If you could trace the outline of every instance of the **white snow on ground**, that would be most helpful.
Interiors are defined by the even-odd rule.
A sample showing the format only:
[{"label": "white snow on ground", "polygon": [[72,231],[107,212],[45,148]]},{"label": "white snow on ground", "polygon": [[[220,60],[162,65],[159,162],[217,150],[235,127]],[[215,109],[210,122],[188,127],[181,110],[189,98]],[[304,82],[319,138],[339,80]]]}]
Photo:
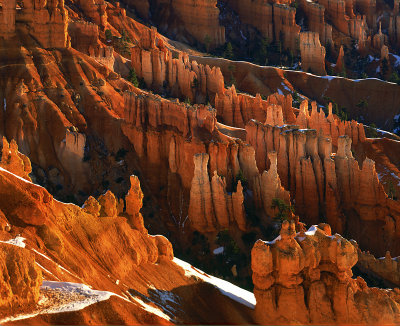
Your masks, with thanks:
[{"label": "white snow on ground", "polygon": [[[152,298],[148,298],[151,301],[161,308],[171,316],[176,316],[177,314],[180,310],[178,307],[180,307],[180,297],[173,293],[173,292],[157,289],[152,285],[149,285],[150,288],[149,293],[150,293]],[[171,306],[171,304],[175,305],[175,307]],[[152,299],[153,298],[158,300],[156,300],[156,301]],[[158,303],[157,302],[162,302],[160,303],[162,304]]]},{"label": "white snow on ground", "polygon": [[398,55],[396,55],[392,53],[390,53],[396,60],[395,64],[394,62],[394,67],[396,67],[400,66],[400,56]]},{"label": "white snow on ground", "polygon": [[58,280],[59,280],[56,276],[44,267],[37,262],[35,262],[36,265],[44,271],[50,275],[51,275],[57,279]]},{"label": "white snow on ground", "polygon": [[394,179],[398,181],[397,187],[398,185],[400,188],[400,177],[398,176],[393,172],[386,167],[383,167],[383,171],[381,173],[377,173],[379,181],[383,182],[382,181],[382,178],[390,174]]},{"label": "white snow on ground", "polygon": [[330,81],[336,78],[336,76],[332,76],[328,75],[326,76],[321,76],[321,78],[326,79],[328,79]]},{"label": "white snow on ground", "polygon": [[25,248],[26,244],[24,242],[26,239],[20,236],[18,236],[14,239],[12,239],[5,241],[0,241],[1,243],[5,243],[9,244],[23,248]]},{"label": "white snow on ground", "polygon": [[224,251],[224,247],[219,247],[215,249],[214,248],[213,253],[214,255],[218,255],[223,253]]},{"label": "white snow on ground", "polygon": [[313,225],[308,229],[309,230],[305,232],[305,234],[311,236],[315,235],[316,230],[317,232],[317,226],[315,225]]},{"label": "white snow on ground", "polygon": [[31,250],[33,251],[37,254],[52,262],[52,263],[57,265],[58,267],[72,276],[78,279],[80,279],[80,277],[79,277],[62,266],[58,264],[51,259],[45,255],[41,253],[35,249],[32,248]]},{"label": "white snow on ground", "polygon": [[145,310],[151,313],[169,321],[173,321],[171,318],[162,311],[159,309],[153,306],[146,303],[140,298],[136,296],[132,296],[128,291],[127,293],[131,298],[131,299],[137,303]]},{"label": "white snow on ground", "polygon": [[281,236],[280,235],[278,236],[273,240],[271,241],[265,241],[266,244],[271,245],[275,244],[277,240],[278,241],[281,240]]},{"label": "white snow on ground", "polygon": [[101,301],[107,300],[112,296],[116,296],[126,301],[130,302],[130,301],[114,293],[106,291],[99,291],[91,289],[90,287],[84,284],[66,282],[44,281],[40,289],[49,289],[57,291],[64,294],[76,294],[80,295],[81,299],[77,301],[67,302],[58,306],[55,306],[39,310],[29,314],[22,314],[15,316],[7,317],[1,320],[0,319],[0,324],[13,321],[31,318],[41,314],[53,314],[65,312],[70,312],[82,310],[88,306]]},{"label": "white snow on ground", "polygon": [[281,85],[287,92],[292,93],[292,90],[283,82],[281,82]]},{"label": "white snow on ground", "polygon": [[256,302],[254,294],[235,285],[226,281],[212,276],[205,273],[204,272],[193,267],[188,263],[181,260],[175,257],[173,260],[176,264],[183,268],[185,272],[185,276],[189,277],[193,276],[197,277],[201,279],[205,282],[209,283],[215,286],[222,294],[227,296],[233,300],[247,306],[248,307],[254,309]]},{"label": "white snow on ground", "polygon": [[[149,290],[148,289],[149,296],[144,295],[140,293],[134,293],[137,291],[127,291],[127,293],[134,301],[138,303],[146,310],[162,318],[166,319],[175,323],[178,323],[173,318],[177,316],[180,311],[181,313],[180,305],[180,297],[172,292],[164,290],[156,289],[153,284],[148,284]],[[150,302],[154,305],[149,304],[145,302]]]}]

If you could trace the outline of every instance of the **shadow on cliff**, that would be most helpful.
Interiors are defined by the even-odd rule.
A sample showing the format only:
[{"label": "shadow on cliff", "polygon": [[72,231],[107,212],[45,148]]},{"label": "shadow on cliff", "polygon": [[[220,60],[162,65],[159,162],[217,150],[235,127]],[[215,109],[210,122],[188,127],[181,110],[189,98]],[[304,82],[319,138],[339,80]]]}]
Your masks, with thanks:
[{"label": "shadow on cliff", "polygon": [[211,284],[204,282],[198,283],[176,287],[170,291],[166,291],[153,288],[148,289],[148,295],[147,297],[133,289],[128,290],[132,297],[137,297],[145,303],[156,306],[178,324],[208,324],[212,325],[231,324],[255,324],[252,316],[253,310],[235,301],[224,295],[216,288]]}]

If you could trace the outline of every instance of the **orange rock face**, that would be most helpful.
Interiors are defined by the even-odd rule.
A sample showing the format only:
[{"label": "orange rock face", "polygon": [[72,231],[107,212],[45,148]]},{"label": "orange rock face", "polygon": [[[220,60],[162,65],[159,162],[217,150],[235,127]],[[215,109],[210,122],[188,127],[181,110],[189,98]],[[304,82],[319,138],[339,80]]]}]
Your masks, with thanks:
[{"label": "orange rock face", "polygon": [[274,40],[281,41],[284,48],[297,52],[297,46],[300,30],[300,26],[296,25],[295,18],[296,9],[287,5],[292,1],[274,1],[272,4],[262,0],[253,1],[249,0],[242,1],[238,0],[225,0],[238,14],[243,23],[253,26],[262,33],[262,35],[270,41]]},{"label": "orange rock face", "polygon": [[195,39],[201,43],[205,43],[207,35],[211,43],[210,46],[218,46],[225,43],[225,28],[219,25],[219,9],[216,7],[217,1],[213,0],[196,0],[192,1],[180,0],[176,0],[172,2],[174,10],[183,23],[186,29]]},{"label": "orange rock face", "polygon": [[9,144],[4,136],[2,140],[3,141],[1,161],[0,162],[0,167],[5,169],[29,181],[32,181],[29,175],[32,171],[31,164],[30,160],[24,155],[18,152],[18,146],[13,139]]},{"label": "orange rock face", "polygon": [[307,1],[300,1],[300,5],[307,17],[309,22],[309,27],[310,31],[318,33],[320,40],[323,45],[327,45],[329,43],[333,43],[332,34],[332,26],[326,23],[325,18],[325,7],[317,2]]},{"label": "orange rock face", "polygon": [[42,281],[42,273],[40,269],[35,263],[35,259],[33,254],[27,250],[10,244],[0,243],[0,284],[1,288],[0,311],[0,319],[7,315],[12,311],[18,312],[29,309],[39,301],[39,292]]},{"label": "orange rock face", "polygon": [[[273,241],[269,242],[257,241],[252,250],[252,264],[254,291],[257,302],[255,312],[257,322],[263,324],[286,324],[297,322],[304,324],[342,323],[396,323],[400,317],[398,307],[400,303],[397,292],[368,288],[364,280],[360,278],[352,279],[352,273],[351,269],[357,262],[357,250],[351,243],[337,234],[332,237],[326,227],[313,226],[306,232],[296,233],[294,223],[285,221],[282,225],[279,237]],[[374,304],[367,307],[361,304],[365,300]]]},{"label": "orange rock face", "polygon": [[303,71],[310,71],[320,75],[326,75],[325,66],[325,49],[320,43],[319,38],[319,34],[312,32],[301,32],[300,35],[300,45],[301,59],[302,67]]},{"label": "orange rock face", "polygon": [[190,192],[189,217],[194,229],[204,232],[210,232],[221,229],[228,228],[234,222],[243,231],[247,230],[247,225],[244,211],[243,200],[243,189],[240,181],[238,182],[236,191],[231,194],[227,194],[225,179],[217,174],[216,170],[210,182],[207,169],[209,158],[208,154],[196,154],[194,157],[195,169]]},{"label": "orange rock face", "polygon": [[132,49],[132,65],[138,75],[143,78],[148,87],[156,90],[160,90],[166,85],[176,97],[188,99],[192,102],[204,102],[206,98],[213,99],[216,93],[221,93],[224,88],[224,82],[223,77],[219,68],[210,69],[209,66],[198,65],[195,61],[190,62],[187,54],[180,52],[178,58],[174,58],[173,53],[165,48],[162,42],[153,28],[150,33],[147,30],[140,45]]},{"label": "orange rock face", "polygon": [[107,3],[103,0],[78,0],[78,2],[80,6],[83,10],[87,16],[91,18],[95,24],[100,26],[100,28],[104,29],[107,25],[107,13],[106,11],[107,7]]},{"label": "orange rock face", "polygon": [[16,9],[17,0],[9,0],[5,5],[0,13],[0,23],[2,27],[0,35],[8,39],[15,36],[15,30],[21,28],[23,29],[26,23],[29,32],[40,44],[43,48],[65,48],[68,44],[68,36],[67,32],[68,18],[68,14],[64,6],[64,1],[50,1],[47,3],[44,1],[39,2],[30,0],[20,1],[22,5],[21,11]]}]

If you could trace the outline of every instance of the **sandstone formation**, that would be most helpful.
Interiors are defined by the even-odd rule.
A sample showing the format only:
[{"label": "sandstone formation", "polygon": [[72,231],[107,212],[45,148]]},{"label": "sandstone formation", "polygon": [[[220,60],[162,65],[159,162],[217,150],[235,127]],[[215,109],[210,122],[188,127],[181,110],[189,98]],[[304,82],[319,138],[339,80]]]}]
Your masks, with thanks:
[{"label": "sandstone formation", "polygon": [[314,32],[301,32],[300,35],[300,46],[302,69],[303,71],[312,72],[319,75],[326,75],[325,66],[325,49],[320,43],[318,34]]},{"label": "sandstone formation", "polygon": [[180,18],[184,25],[186,30],[200,43],[207,43],[207,35],[211,46],[218,46],[225,43],[225,28],[219,25],[219,9],[216,7],[217,1],[213,0],[197,0],[189,2],[184,0],[172,0],[174,10],[177,16]]},{"label": "sandstone formation", "polygon": [[[271,151],[277,151],[279,176],[285,189],[289,189],[296,202],[296,212],[308,223],[318,223],[321,213],[325,216],[336,232],[343,232],[345,228],[344,223],[353,230],[352,236],[356,238],[362,245],[376,243],[372,246],[381,253],[380,243],[373,234],[373,224],[379,220],[384,223],[387,237],[393,240],[397,235],[396,227],[390,226],[397,223],[399,210],[398,203],[388,198],[378,180],[374,162],[367,159],[359,166],[351,151],[352,138],[355,146],[366,141],[363,127],[355,122],[348,122],[344,123],[334,118],[331,111],[326,119],[324,112],[318,113],[315,102],[310,116],[307,102],[302,102],[295,126],[274,127],[251,121],[246,126],[247,142],[254,147],[258,170],[262,171],[268,167],[269,163],[265,154]],[[356,226],[359,220],[371,221],[371,228],[366,237],[356,236]],[[331,155],[337,145],[337,150],[335,156]],[[394,242],[390,241],[392,248],[397,248]],[[361,188],[367,191],[362,193],[356,190]],[[355,211],[358,217],[351,217]]]},{"label": "sandstone formation", "polygon": [[261,32],[262,35],[270,41],[274,40],[281,41],[285,49],[289,49],[295,53],[298,51],[297,46],[299,40],[300,26],[296,25],[295,18],[296,9],[291,7],[288,4],[292,1],[277,1],[272,4],[261,0],[255,1],[245,0],[247,1],[229,0],[225,0],[239,15],[242,22],[254,27]]},{"label": "sandstone formation", "polygon": [[310,324],[339,323],[397,323],[399,319],[399,300],[398,291],[389,290],[385,291],[368,287],[362,278],[352,279],[352,273],[351,269],[357,262],[357,249],[349,242],[338,234],[331,236],[329,227],[323,226],[313,226],[306,232],[302,231],[296,234],[295,223],[286,221],[282,225],[279,237],[272,242],[257,241],[252,250],[252,264],[254,292],[257,301],[255,312],[257,322],[263,324],[286,324],[293,323]]},{"label": "sandstone formation", "polygon": [[391,42],[395,47],[400,48],[400,15],[396,15],[398,16],[392,16],[390,17],[389,30],[389,36],[391,40]]},{"label": "sandstone formation", "polygon": [[142,200],[143,202],[143,195],[142,191],[140,187],[140,182],[137,176],[132,175],[130,178],[131,187],[130,190],[125,198],[126,204],[126,212],[129,216],[131,222],[135,229],[136,229],[143,233],[148,233],[144,226],[143,218],[140,211],[143,205]]},{"label": "sandstone formation", "polygon": [[206,45],[207,50],[225,44],[225,28],[219,24],[219,12],[216,0],[196,0],[192,1],[178,0],[174,0],[166,2],[161,0],[154,1],[151,8],[148,0],[124,0],[123,2],[129,6],[133,6],[140,16],[145,17],[149,15],[149,8],[153,15],[153,18],[163,30],[175,38],[185,42],[194,40],[198,43]]},{"label": "sandstone formation", "polygon": [[4,1],[2,10],[0,13],[0,36],[8,39],[15,36],[17,31],[29,32],[39,43],[43,48],[63,48],[68,46],[68,36],[67,32],[68,18],[68,13],[64,6],[64,1],[34,1],[30,0],[18,1],[18,5],[22,7],[17,11],[17,0]]},{"label": "sandstone formation", "polygon": [[326,46],[329,43],[333,43],[332,32],[332,26],[325,22],[325,7],[317,2],[309,1],[300,1],[300,5],[306,16],[308,20],[309,24],[309,30],[313,32],[318,33],[321,43]]},{"label": "sandstone formation", "polygon": [[[165,84],[168,86],[172,94],[181,98],[188,99],[192,102],[203,102],[207,98],[212,99],[216,93],[222,92],[224,85],[223,76],[218,68],[209,69],[211,67],[199,65],[195,62],[190,62],[187,54],[179,52],[178,58],[174,58],[174,54],[163,46],[162,42],[157,36],[155,29],[152,29],[150,33],[148,31],[143,37],[140,45],[132,49],[132,65],[138,75],[143,78],[147,86],[152,89],[161,90]],[[199,97],[204,99],[199,101]]]},{"label": "sandstone formation", "polygon": [[150,13],[150,5],[148,0],[124,0],[124,4],[125,2],[128,6],[132,6],[134,9],[139,15],[140,16],[147,19]]},{"label": "sandstone formation", "polygon": [[195,229],[204,232],[211,232],[215,230],[227,228],[233,223],[236,223],[240,230],[246,231],[246,221],[243,203],[243,189],[240,181],[238,181],[237,190],[231,194],[227,193],[225,180],[215,171],[210,183],[207,168],[209,158],[208,154],[195,154],[194,159],[195,169],[190,192],[190,200],[188,216]]},{"label": "sandstone formation", "polygon": [[94,23],[103,29],[107,26],[107,13],[106,11],[107,7],[107,3],[103,0],[78,0],[78,2],[80,6],[85,13],[92,21]]},{"label": "sandstone formation", "polygon": [[31,179],[29,175],[32,171],[31,163],[29,159],[18,151],[18,146],[13,139],[9,144],[4,136],[2,142],[2,154],[0,163],[0,167],[9,171],[12,173],[25,179],[31,181]]},{"label": "sandstone formation", "polygon": [[12,311],[19,312],[27,310],[37,303],[40,295],[39,290],[42,283],[42,274],[41,270],[35,263],[35,258],[33,253],[25,249],[9,244],[0,243],[0,281],[1,287],[0,314],[0,318],[7,316]]}]

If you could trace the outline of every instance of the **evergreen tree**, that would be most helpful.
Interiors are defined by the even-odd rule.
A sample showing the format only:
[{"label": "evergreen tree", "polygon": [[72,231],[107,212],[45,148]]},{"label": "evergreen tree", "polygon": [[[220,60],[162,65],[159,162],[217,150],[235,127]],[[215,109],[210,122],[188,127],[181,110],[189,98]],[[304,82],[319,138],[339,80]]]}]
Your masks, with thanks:
[{"label": "evergreen tree", "polygon": [[207,52],[209,52],[211,43],[212,42],[211,38],[207,33],[204,38],[204,44]]},{"label": "evergreen tree", "polygon": [[112,34],[111,30],[109,29],[108,28],[105,32],[105,36],[106,40],[112,40],[113,35]]},{"label": "evergreen tree", "polygon": [[228,42],[226,45],[225,50],[223,56],[227,59],[232,60],[234,57],[233,48],[231,42]]},{"label": "evergreen tree", "polygon": [[137,76],[137,75],[134,68],[130,69],[128,77],[128,81],[129,81],[136,87],[140,86],[139,85],[139,82]]}]

